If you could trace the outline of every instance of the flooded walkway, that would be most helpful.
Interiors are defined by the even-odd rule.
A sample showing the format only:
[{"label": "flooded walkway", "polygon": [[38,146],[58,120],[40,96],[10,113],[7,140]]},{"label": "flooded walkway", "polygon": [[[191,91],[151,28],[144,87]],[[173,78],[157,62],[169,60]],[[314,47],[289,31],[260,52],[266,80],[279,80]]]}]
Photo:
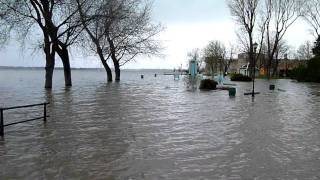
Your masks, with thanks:
[{"label": "flooded walkway", "polygon": [[[15,77],[7,78],[2,77],[5,72],[0,72],[0,78],[3,85],[0,86],[0,105],[17,105],[49,100],[51,104],[48,108],[51,116],[45,126],[41,121],[23,124],[6,128],[5,140],[0,141],[0,179],[159,179],[320,179],[320,84],[297,83],[287,80],[272,81],[276,86],[276,91],[269,91],[269,81],[258,80],[256,89],[262,93],[253,100],[242,94],[251,88],[250,83],[237,83],[237,97],[229,98],[227,91],[193,92],[187,91],[184,80],[173,81],[173,77],[159,75],[155,78],[152,72],[145,72],[143,81],[138,72],[125,72],[120,83],[104,84],[103,72],[74,72],[74,87],[66,90],[58,84],[52,92],[45,92],[40,84],[42,79],[36,80],[37,72],[19,72]],[[8,121],[25,116],[25,112],[14,112],[6,114]],[[31,109],[36,115],[38,109]],[[57,82],[61,76],[57,75]],[[19,81],[19,85],[12,84]]]}]

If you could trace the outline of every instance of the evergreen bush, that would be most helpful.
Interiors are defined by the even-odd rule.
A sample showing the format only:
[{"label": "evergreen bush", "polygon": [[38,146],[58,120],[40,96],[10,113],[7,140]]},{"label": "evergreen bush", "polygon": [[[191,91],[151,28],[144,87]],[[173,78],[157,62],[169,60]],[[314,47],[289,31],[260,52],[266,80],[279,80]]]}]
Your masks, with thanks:
[{"label": "evergreen bush", "polygon": [[199,89],[204,90],[215,90],[218,83],[216,81],[208,79],[203,79],[205,80],[201,80]]}]

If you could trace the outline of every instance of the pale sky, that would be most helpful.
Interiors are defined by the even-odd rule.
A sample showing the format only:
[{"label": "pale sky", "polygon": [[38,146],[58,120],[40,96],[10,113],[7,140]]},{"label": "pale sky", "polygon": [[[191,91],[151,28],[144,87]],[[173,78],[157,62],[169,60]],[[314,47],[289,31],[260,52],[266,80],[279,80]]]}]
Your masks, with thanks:
[{"label": "pale sky", "polygon": [[[123,68],[133,68],[138,69],[142,68],[163,69],[171,69],[179,67],[182,64],[185,68],[188,60],[187,53],[195,48],[203,48],[210,40],[220,40],[227,46],[231,43],[235,44],[237,40],[235,32],[237,26],[233,20],[229,12],[226,1],[222,0],[154,0],[153,15],[154,22],[159,22],[166,28],[159,36],[162,43],[165,48],[163,52],[164,56],[160,58],[138,58],[134,61],[124,66]],[[0,66],[40,66],[44,67],[45,63],[43,52],[34,52],[28,48],[22,51],[18,44],[12,40],[9,45],[0,51]],[[302,21],[298,21],[295,25],[290,28],[285,38],[292,47],[297,47],[305,41],[309,40],[313,41],[313,36],[310,34],[308,25]],[[76,68],[95,67],[102,67],[99,60],[94,57],[86,57],[73,51],[71,55],[71,66]],[[56,62],[57,66],[61,66],[60,60]]]}]

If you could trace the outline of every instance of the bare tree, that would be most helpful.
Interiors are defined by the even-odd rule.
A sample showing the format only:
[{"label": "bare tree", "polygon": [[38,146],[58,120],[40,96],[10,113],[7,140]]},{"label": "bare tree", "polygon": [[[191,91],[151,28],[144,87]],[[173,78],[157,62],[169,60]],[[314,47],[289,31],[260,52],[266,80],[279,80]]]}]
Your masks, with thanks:
[{"label": "bare tree", "polygon": [[249,43],[247,36],[247,32],[242,28],[238,28],[235,32],[237,39],[237,45],[238,43],[237,47],[239,50],[239,52],[244,53],[248,53],[250,48],[248,47],[250,46]]},{"label": "bare tree", "polygon": [[[253,52],[253,57],[252,57],[255,62],[255,63],[259,60],[264,59],[264,56],[266,53],[265,37],[266,25],[268,21],[269,16],[259,16],[259,20],[257,23],[257,29],[256,27],[254,32],[255,36],[255,43],[259,44],[258,45],[258,49],[254,49],[255,52]],[[251,54],[249,53],[250,49],[250,45],[249,40],[246,34],[248,33],[242,28],[243,29],[240,28],[236,33],[240,46],[238,47],[240,50],[240,52]],[[250,68],[253,68],[253,61],[250,59],[249,59],[251,66]],[[261,13],[262,12],[257,13],[260,15]],[[262,65],[263,64],[260,64],[260,68]],[[263,65],[265,68],[265,63]]]},{"label": "bare tree", "polygon": [[226,48],[223,43],[222,43],[219,41],[212,41],[204,48],[203,52],[206,65],[206,69],[210,72],[212,76],[219,71],[221,75],[225,70],[225,65],[224,61],[226,56]]},{"label": "bare tree", "polygon": [[295,0],[265,0],[265,4],[264,9],[267,21],[265,25],[266,27],[266,38],[267,52],[268,60],[267,69],[268,77],[270,77],[271,73],[270,69],[272,64],[274,65],[273,69],[274,69],[273,73],[275,75],[278,64],[279,64],[277,56],[277,52],[280,48],[279,45],[287,31],[290,26],[300,17],[300,13],[298,13],[299,1]]},{"label": "bare tree", "polygon": [[307,41],[305,42],[299,46],[296,52],[297,57],[296,58],[300,60],[308,60],[312,58],[313,56],[312,52],[313,44],[309,41]]},{"label": "bare tree", "polygon": [[59,56],[62,61],[64,69],[65,79],[65,86],[72,86],[71,75],[71,70],[69,52],[70,46],[74,44],[78,44],[82,40],[81,36],[84,28],[83,28],[78,12],[77,5],[74,0],[67,0],[63,1],[59,0],[61,1],[56,3],[60,6],[58,6],[54,16],[52,24],[54,24],[51,29],[56,29],[57,33],[57,37],[53,36],[50,38],[57,41],[57,45],[55,50]]},{"label": "bare tree", "polygon": [[303,8],[301,8],[301,11],[305,20],[310,24],[314,32],[313,34],[317,39],[319,35],[320,37],[320,1],[318,0],[305,0],[305,2],[303,6]]},{"label": "bare tree", "polygon": [[278,46],[278,50],[276,52],[276,56],[275,54],[276,59],[286,58],[284,57],[289,55],[288,54],[291,52],[292,48],[288,43],[287,41],[283,39],[283,40],[280,41]]},{"label": "bare tree", "polygon": [[226,48],[226,55],[224,59],[224,74],[228,73],[230,66],[234,61],[235,60],[236,50],[236,46],[234,44],[230,44],[229,48]]},{"label": "bare tree", "polygon": [[107,40],[105,38],[105,32],[106,26],[109,26],[108,22],[109,16],[105,9],[109,6],[109,1],[106,0],[101,2],[82,0],[76,0],[79,12],[81,22],[87,34],[88,39],[87,37],[86,41],[83,41],[85,48],[89,48],[97,54],[102,64],[106,71],[107,75],[107,81],[110,82],[112,81],[112,72],[110,67],[107,62],[109,57],[105,50],[109,47]]},{"label": "bare tree", "polygon": [[161,32],[162,28],[160,24],[153,24],[151,21],[151,11],[152,5],[149,1],[135,0],[111,0],[112,6],[109,7],[107,12],[111,18],[107,21],[108,25],[105,30],[106,41],[107,40],[109,44],[109,48],[108,52],[113,62],[115,70],[115,80],[118,81],[120,80],[120,66],[124,65],[138,56],[143,55],[159,55],[161,47],[159,41],[155,39],[155,36]]},{"label": "bare tree", "polygon": [[15,30],[20,37],[19,39],[24,39],[30,32],[33,27],[38,27],[42,30],[43,34],[43,49],[46,56],[46,77],[45,88],[52,88],[52,78],[55,61],[54,60],[55,56],[55,52],[52,46],[53,46],[48,29],[48,25],[45,22],[44,18],[41,17],[40,10],[33,8],[36,7],[36,3],[33,1],[28,2],[24,1],[11,1],[3,0],[0,2],[1,12],[3,14],[1,21],[3,25],[10,27],[9,29],[4,29],[8,30],[7,34],[11,34],[11,30]]},{"label": "bare tree", "polygon": [[203,59],[201,56],[200,51],[200,49],[198,48],[194,48],[196,49],[193,49],[187,53],[188,61],[188,63],[190,63],[189,61],[192,60],[197,62],[197,67],[199,72],[202,65]]},{"label": "bare tree", "polygon": [[200,56],[200,49],[196,48],[187,53],[188,59],[198,61],[200,61],[201,57]]},{"label": "bare tree", "polygon": [[[160,49],[159,41],[155,40],[155,36],[162,30],[161,26],[151,23],[151,4],[149,1],[135,0],[102,0],[98,3],[89,2],[77,0],[80,8],[82,9],[80,14],[84,21],[85,28],[90,38],[96,46],[96,50],[107,72],[109,71],[106,63],[109,58],[113,62],[115,70],[115,80],[120,81],[120,67],[140,55],[154,55],[159,53]],[[81,3],[89,9],[84,10],[80,5]],[[108,79],[112,81],[109,77],[113,77],[108,72]],[[89,23],[85,23],[86,20]]]},{"label": "bare tree", "polygon": [[43,36],[43,48],[46,58],[46,63],[45,88],[52,88],[52,80],[55,63],[55,54],[58,53],[64,65],[65,81],[66,86],[72,86],[70,63],[68,53],[68,46],[74,43],[80,33],[79,27],[79,23],[75,23],[74,18],[77,12],[71,0],[62,1],[58,0],[32,0],[28,1],[12,0],[0,0],[1,25],[9,28],[2,29],[4,34],[10,35],[12,30],[23,40],[29,35],[33,35],[32,32],[37,31],[41,31]]},{"label": "bare tree", "polygon": [[[254,33],[256,23],[258,11],[259,0],[228,0],[228,5],[231,12],[231,14],[235,19],[235,20],[240,26],[240,30],[247,35],[247,39],[246,37],[242,42],[247,45],[248,52],[251,66],[252,66],[254,59],[255,61],[254,54],[254,50],[253,46],[254,42],[253,43]],[[253,72],[250,73],[253,74]]]}]

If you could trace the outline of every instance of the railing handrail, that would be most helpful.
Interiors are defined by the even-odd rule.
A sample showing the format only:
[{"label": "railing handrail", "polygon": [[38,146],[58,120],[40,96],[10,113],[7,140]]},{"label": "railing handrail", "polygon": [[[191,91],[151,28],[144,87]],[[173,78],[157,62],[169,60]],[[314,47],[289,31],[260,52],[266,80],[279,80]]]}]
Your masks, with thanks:
[{"label": "railing handrail", "polygon": [[38,106],[46,105],[51,104],[49,102],[45,102],[45,103],[32,104],[28,105],[17,106],[11,107],[0,107],[0,110],[4,110],[2,111],[6,110],[10,110],[17,109],[26,108]]},{"label": "railing handrail", "polygon": [[[41,103],[28,105],[20,106],[10,107],[4,108],[0,108],[0,136],[3,137],[4,135],[4,127],[13,125],[23,123],[32,121],[40,119],[43,119],[44,122],[46,122],[48,116],[47,115],[47,105],[51,103],[47,102],[44,102],[46,103]],[[17,109],[24,108],[35,107],[37,106],[43,106],[43,115],[44,116],[31,119],[21,121],[17,122],[10,123],[8,124],[4,124],[4,111],[7,110]]]}]

